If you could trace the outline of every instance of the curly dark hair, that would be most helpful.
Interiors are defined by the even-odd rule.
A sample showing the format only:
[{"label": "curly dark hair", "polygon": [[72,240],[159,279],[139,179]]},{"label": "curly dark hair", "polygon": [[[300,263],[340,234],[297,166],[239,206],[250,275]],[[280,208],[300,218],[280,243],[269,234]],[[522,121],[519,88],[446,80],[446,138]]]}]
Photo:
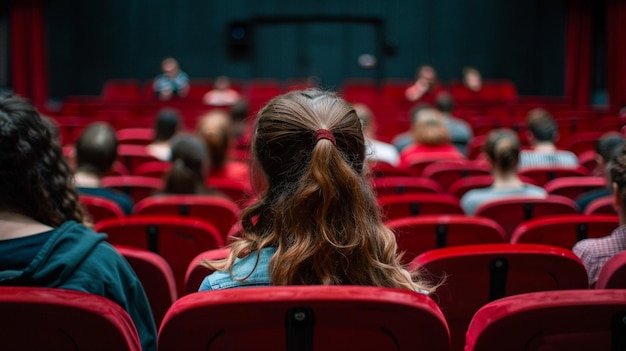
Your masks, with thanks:
[{"label": "curly dark hair", "polygon": [[56,227],[69,220],[87,223],[89,222],[79,201],[78,194],[72,184],[71,170],[63,158],[62,150],[56,137],[55,128],[51,121],[41,116],[32,105],[20,98],[12,96],[0,97],[0,162],[1,166],[0,171],[0,205],[4,209],[18,211],[42,223]]}]

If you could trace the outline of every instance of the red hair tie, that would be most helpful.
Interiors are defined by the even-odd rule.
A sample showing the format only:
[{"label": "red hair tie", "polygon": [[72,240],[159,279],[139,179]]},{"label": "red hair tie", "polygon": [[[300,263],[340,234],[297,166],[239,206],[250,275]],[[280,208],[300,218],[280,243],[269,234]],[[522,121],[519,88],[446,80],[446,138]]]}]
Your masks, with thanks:
[{"label": "red hair tie", "polygon": [[321,139],[326,139],[332,142],[334,146],[335,144],[336,146],[336,141],[334,136],[331,131],[324,129],[318,129],[315,133],[316,138],[316,142],[320,140]]}]

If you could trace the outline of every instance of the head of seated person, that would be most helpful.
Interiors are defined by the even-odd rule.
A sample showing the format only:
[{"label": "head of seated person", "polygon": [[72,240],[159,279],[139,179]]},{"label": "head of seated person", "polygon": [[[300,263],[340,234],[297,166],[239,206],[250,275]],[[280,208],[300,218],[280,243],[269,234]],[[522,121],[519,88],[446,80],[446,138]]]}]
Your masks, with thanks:
[{"label": "head of seated person", "polygon": [[375,195],[366,176],[365,157],[365,141],[360,120],[351,105],[333,93],[312,89],[292,92],[274,98],[258,114],[252,146],[253,168],[265,184],[260,199],[244,210],[241,217],[243,230],[241,237],[232,243],[230,255],[226,260],[206,262],[208,266],[218,271],[206,278],[200,289],[205,290],[239,286],[248,284],[263,285],[367,285],[402,288],[413,290],[430,289],[417,272],[412,276],[400,263],[394,234],[383,223]]},{"label": "head of seated person", "polygon": [[203,142],[193,135],[189,134],[181,134],[172,140],[171,160],[170,158],[171,165],[170,169],[164,176],[164,186],[163,193],[170,194],[206,194],[208,190],[205,185],[205,180],[209,165],[209,161],[206,147]]},{"label": "head of seated person", "polygon": [[528,138],[536,147],[538,144],[545,145],[554,145],[559,137],[558,130],[558,126],[555,120],[547,110],[541,108],[537,108],[528,112],[526,123],[528,131]]},{"label": "head of seated person", "polygon": [[101,178],[111,169],[118,156],[118,140],[114,128],[110,125],[104,122],[95,122],[86,127],[80,135],[75,145],[77,173],[92,175]]}]

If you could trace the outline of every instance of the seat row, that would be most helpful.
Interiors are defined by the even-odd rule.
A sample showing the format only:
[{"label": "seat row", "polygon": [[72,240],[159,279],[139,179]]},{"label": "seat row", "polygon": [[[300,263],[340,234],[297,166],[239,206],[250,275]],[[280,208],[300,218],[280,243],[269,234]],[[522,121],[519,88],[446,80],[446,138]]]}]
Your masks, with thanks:
[{"label": "seat row", "polygon": [[[454,343],[449,324],[440,308],[426,295],[398,289],[356,286],[290,286],[286,287],[261,287],[196,293],[180,299],[169,308],[158,332],[158,350],[308,350],[319,349],[332,351],[349,349],[382,350],[424,349],[437,351],[460,350]],[[626,290],[557,290],[518,294],[493,301],[481,307],[472,317],[463,346],[468,351],[548,349],[569,350],[623,350],[626,345]],[[0,348],[14,350],[56,349],[140,351],[138,333],[128,314],[113,302],[100,296],[82,292],[49,288],[15,287],[0,287],[0,312],[11,317],[0,320]]]}]

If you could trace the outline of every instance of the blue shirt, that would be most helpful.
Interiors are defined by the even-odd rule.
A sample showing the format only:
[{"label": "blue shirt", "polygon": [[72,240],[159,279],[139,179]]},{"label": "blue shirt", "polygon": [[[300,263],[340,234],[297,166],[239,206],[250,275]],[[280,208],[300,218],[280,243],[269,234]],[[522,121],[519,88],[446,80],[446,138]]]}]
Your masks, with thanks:
[{"label": "blue shirt", "polygon": [[503,199],[510,197],[523,196],[527,196],[541,198],[547,196],[546,192],[543,188],[529,184],[524,184],[522,188],[516,189],[496,189],[492,186],[487,188],[475,189],[468,191],[461,199],[461,205],[466,215],[473,215],[477,208],[484,203],[494,200]]},{"label": "blue shirt", "polygon": [[[236,258],[232,268],[232,277],[229,271],[217,271],[207,276],[203,281],[198,291],[213,290],[217,290],[240,287],[253,286],[267,286],[271,285],[268,266],[270,260],[276,252],[276,247],[266,247],[257,252],[252,252],[242,259]],[[246,280],[239,280],[247,276]]]}]

